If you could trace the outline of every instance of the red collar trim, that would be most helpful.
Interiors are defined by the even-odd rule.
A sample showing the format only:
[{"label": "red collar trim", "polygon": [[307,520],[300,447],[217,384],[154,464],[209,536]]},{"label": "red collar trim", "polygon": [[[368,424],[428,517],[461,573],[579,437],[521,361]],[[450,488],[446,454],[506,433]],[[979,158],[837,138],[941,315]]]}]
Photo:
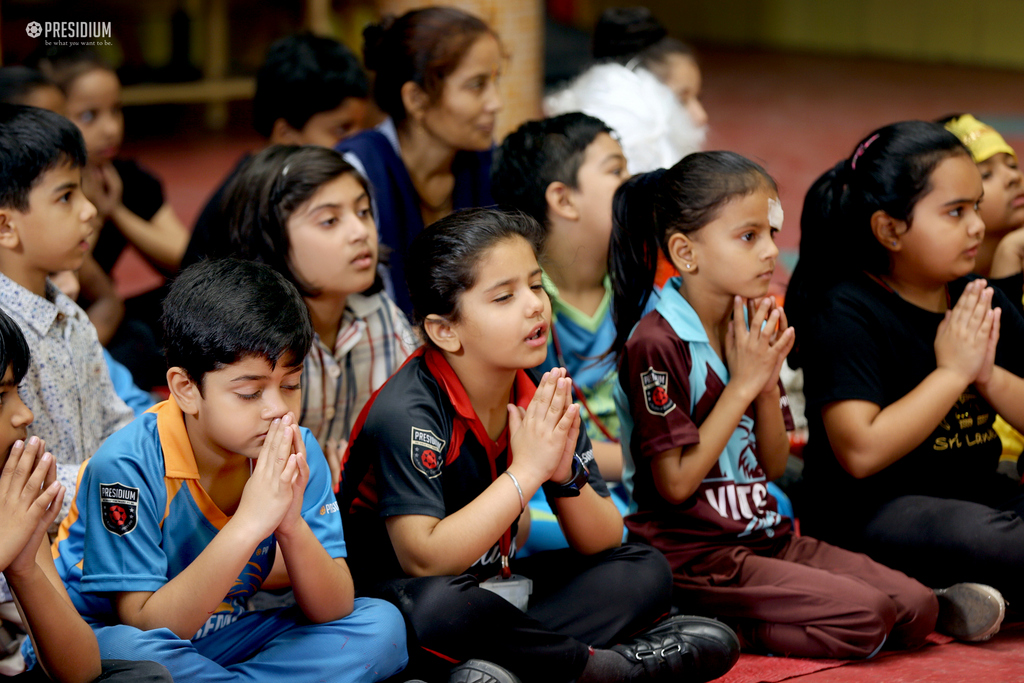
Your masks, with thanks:
[{"label": "red collar trim", "polygon": [[[497,442],[491,439],[472,406],[471,402],[460,380],[442,353],[436,349],[428,348],[422,351],[428,370],[444,390],[458,415],[465,423],[483,446],[492,460],[507,448],[508,441],[508,428],[505,429]],[[516,405],[525,408],[530,404],[537,387],[524,370],[517,370],[513,386],[513,393]]]}]

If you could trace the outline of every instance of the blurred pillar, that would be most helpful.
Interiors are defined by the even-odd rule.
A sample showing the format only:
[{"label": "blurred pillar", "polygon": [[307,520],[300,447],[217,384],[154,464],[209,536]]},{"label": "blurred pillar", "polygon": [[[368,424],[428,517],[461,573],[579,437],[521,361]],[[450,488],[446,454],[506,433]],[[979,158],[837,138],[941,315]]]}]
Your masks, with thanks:
[{"label": "blurred pillar", "polygon": [[[524,121],[540,117],[543,76],[543,35],[544,19],[543,0],[445,0],[442,4],[453,6],[478,16],[497,32],[509,58],[502,76],[501,89],[505,105],[499,117],[495,134],[496,143],[500,141]],[[390,14],[401,15],[408,11],[436,4],[422,0],[376,0],[381,15]]]},{"label": "blurred pillar", "polygon": [[305,28],[314,34],[320,36],[333,37],[333,28],[331,22],[331,11],[330,0],[307,0],[305,4]]},{"label": "blurred pillar", "polygon": [[[225,78],[229,59],[228,0],[212,0],[205,5],[206,51],[203,60],[203,76],[205,80],[217,81]],[[206,106],[205,118],[208,129],[221,130],[226,126],[229,114],[227,102],[223,100],[209,102]]]}]

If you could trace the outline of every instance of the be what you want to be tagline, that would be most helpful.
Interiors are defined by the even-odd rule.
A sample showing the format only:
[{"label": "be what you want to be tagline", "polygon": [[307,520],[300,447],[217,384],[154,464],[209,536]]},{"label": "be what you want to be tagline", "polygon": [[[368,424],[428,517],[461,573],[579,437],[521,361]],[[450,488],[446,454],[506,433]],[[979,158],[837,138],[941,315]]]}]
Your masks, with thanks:
[{"label": "be what you want to be tagline", "polygon": [[112,45],[111,22],[69,21],[47,21],[43,22],[33,21],[26,26],[26,32],[30,38],[43,38],[43,43],[48,46],[91,46]]}]

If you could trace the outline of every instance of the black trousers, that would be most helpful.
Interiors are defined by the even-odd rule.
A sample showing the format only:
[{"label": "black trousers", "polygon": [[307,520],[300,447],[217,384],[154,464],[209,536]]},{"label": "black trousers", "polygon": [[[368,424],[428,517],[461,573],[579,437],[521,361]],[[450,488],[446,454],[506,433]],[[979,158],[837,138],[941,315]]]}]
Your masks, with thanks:
[{"label": "black trousers", "polygon": [[[173,683],[173,679],[165,667],[153,662],[146,661],[102,660],[102,673],[92,683]],[[10,679],[13,683],[48,683],[52,680],[43,672],[42,667],[38,665],[31,670]]]},{"label": "black trousers", "polygon": [[448,669],[456,663],[473,658],[489,660],[513,672],[524,681],[574,681],[586,665],[589,647],[607,647],[640,633],[670,611],[672,579],[668,563],[658,550],[638,544],[628,544],[596,555],[587,557],[569,549],[547,551],[513,562],[513,572],[533,580],[533,592],[526,614],[499,596],[479,586],[479,579],[471,574],[401,579],[381,583],[367,594],[393,602],[404,615],[409,629],[410,665],[403,676],[445,681]]},{"label": "black trousers", "polygon": [[1024,512],[1024,494],[1019,493],[994,505],[983,502],[912,495],[898,497],[880,506],[864,525],[850,531],[848,537],[837,539],[839,544],[864,552],[880,562],[903,572],[929,586],[938,588],[961,582],[977,582],[994,586],[1013,604],[1024,604]]}]

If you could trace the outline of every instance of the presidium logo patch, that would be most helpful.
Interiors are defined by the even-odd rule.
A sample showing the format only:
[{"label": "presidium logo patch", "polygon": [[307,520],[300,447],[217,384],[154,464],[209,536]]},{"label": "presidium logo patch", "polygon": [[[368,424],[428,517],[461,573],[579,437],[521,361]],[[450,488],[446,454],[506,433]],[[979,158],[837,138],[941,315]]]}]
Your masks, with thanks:
[{"label": "presidium logo patch", "polygon": [[443,464],[445,441],[429,430],[412,427],[411,450],[411,458],[413,466],[430,480],[440,475]]},{"label": "presidium logo patch", "polygon": [[119,483],[108,484],[100,483],[100,496],[103,524],[107,530],[120,536],[127,534],[136,528],[138,516],[139,489],[125,486]]},{"label": "presidium logo patch", "polygon": [[653,415],[664,416],[677,406],[669,396],[667,389],[668,383],[668,372],[658,372],[651,367],[641,374],[641,378],[647,410]]}]

